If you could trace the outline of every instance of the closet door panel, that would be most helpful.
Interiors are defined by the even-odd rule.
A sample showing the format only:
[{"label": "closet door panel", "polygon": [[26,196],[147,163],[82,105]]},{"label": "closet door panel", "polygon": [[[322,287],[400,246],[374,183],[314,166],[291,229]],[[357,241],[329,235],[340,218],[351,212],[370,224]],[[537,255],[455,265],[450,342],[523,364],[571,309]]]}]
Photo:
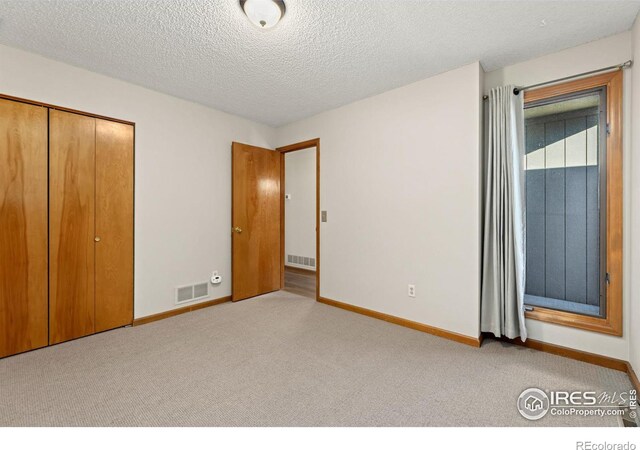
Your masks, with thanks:
[{"label": "closet door panel", "polygon": [[47,292],[48,288],[47,225],[47,108],[6,100],[0,100],[0,357],[6,356],[46,346],[48,341],[47,325],[48,307]]},{"label": "closet door panel", "polygon": [[133,229],[134,224],[133,207],[133,167],[134,162],[133,145],[134,135],[133,126],[104,120],[96,120],[96,235],[100,238],[96,245],[96,332],[132,324],[133,318]]},{"label": "closet door panel", "polygon": [[50,205],[50,345],[94,333],[95,328],[94,277],[95,265],[94,242],[95,230],[95,119],[77,114],[50,110]]}]

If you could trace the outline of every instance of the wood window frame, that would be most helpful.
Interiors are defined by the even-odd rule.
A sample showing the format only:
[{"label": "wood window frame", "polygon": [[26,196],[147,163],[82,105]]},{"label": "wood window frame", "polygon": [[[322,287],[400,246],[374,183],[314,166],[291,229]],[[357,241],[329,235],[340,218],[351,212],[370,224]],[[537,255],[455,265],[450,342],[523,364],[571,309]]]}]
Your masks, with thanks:
[{"label": "wood window frame", "polygon": [[622,337],[623,326],[622,322],[623,292],[623,153],[622,134],[623,70],[615,71],[524,92],[524,105],[529,103],[602,87],[606,88],[606,100],[608,133],[606,137],[607,162],[606,173],[606,266],[610,281],[606,286],[606,314],[604,318],[590,316],[535,306],[532,311],[525,311],[526,318]]}]

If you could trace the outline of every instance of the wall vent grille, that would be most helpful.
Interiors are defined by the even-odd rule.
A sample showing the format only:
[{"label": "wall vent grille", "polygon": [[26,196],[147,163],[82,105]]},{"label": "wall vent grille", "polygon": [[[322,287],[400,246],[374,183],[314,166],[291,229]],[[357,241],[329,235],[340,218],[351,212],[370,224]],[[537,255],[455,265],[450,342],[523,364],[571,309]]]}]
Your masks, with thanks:
[{"label": "wall vent grille", "polygon": [[176,288],[176,295],[175,300],[176,304],[180,304],[205,298],[209,296],[209,282],[204,282],[202,283],[198,283],[194,285],[182,286]]},{"label": "wall vent grille", "polygon": [[204,283],[197,284],[193,286],[194,294],[193,293],[194,298],[200,298],[208,296],[208,287],[209,283],[206,282]]},{"label": "wall vent grille", "polygon": [[306,266],[311,267],[316,267],[316,262],[315,258],[299,256],[295,255],[287,255],[287,262],[293,264]]}]

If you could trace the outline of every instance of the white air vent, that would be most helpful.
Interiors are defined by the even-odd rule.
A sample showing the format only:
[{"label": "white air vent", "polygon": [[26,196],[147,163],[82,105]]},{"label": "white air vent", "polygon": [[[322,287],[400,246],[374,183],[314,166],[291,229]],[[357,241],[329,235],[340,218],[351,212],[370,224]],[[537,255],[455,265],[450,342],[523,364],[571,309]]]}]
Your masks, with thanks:
[{"label": "white air vent", "polygon": [[294,255],[287,255],[287,262],[293,264],[306,266],[311,267],[315,267],[316,263],[315,258],[306,257]]},{"label": "white air vent", "polygon": [[193,286],[185,286],[187,287],[183,287],[177,288],[176,293],[176,303],[180,303],[192,300],[193,298]]},{"label": "white air vent", "polygon": [[204,282],[193,285],[177,287],[176,290],[176,304],[179,304],[196,300],[199,300],[208,297],[209,293],[209,282]]},{"label": "white air vent", "polygon": [[199,298],[206,297],[208,294],[208,286],[209,284],[210,283],[207,282],[203,283],[197,284],[193,286],[193,297],[195,298]]}]

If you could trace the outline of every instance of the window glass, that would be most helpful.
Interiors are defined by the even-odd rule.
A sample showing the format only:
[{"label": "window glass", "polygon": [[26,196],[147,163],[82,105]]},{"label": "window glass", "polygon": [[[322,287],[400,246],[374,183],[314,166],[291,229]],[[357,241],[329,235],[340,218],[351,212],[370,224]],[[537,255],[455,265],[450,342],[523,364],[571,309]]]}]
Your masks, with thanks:
[{"label": "window glass", "polygon": [[605,223],[603,190],[605,173],[605,112],[604,90],[597,90],[526,105],[525,114],[525,139],[526,153],[524,162],[526,190],[526,270],[525,304],[593,316],[604,316],[604,241]]}]

